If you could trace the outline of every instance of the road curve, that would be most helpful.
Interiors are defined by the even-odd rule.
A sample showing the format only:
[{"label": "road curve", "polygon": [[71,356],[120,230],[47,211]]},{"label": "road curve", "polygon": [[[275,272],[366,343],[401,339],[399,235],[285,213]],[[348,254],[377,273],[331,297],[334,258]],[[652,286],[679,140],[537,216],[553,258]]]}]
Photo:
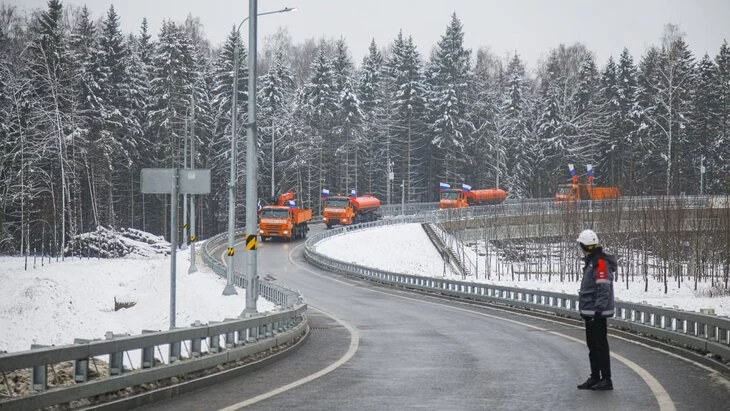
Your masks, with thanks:
[{"label": "road curve", "polygon": [[491,308],[450,301],[375,285],[319,270],[303,261],[303,242],[285,243],[259,243],[259,277],[274,278],[282,285],[300,291],[310,306],[312,335],[295,354],[273,365],[205,390],[183,395],[174,400],[149,407],[156,409],[238,409],[271,410],[290,409],[320,410],[329,409],[373,410],[393,409],[502,410],[725,410],[730,399],[730,382],[715,372],[684,359],[615,337],[609,338],[613,355],[612,364],[615,390],[608,392],[578,391],[575,386],[588,376],[588,361],[582,328]]}]

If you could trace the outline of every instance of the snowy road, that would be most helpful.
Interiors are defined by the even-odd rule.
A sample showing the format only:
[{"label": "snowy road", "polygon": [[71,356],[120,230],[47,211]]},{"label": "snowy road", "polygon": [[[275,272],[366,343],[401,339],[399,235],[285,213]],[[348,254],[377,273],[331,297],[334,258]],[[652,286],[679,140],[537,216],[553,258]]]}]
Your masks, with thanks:
[{"label": "snowy road", "polygon": [[[260,277],[273,276],[285,286],[301,291],[311,308],[313,333],[296,354],[274,365],[206,390],[186,395],[152,409],[217,409],[240,406],[252,398],[262,398],[249,406],[254,409],[363,409],[511,409],[518,410],[541,409],[586,410],[596,409],[689,410],[719,410],[730,398],[729,382],[713,372],[667,354],[616,338],[611,338],[615,390],[611,392],[588,392],[576,390],[575,385],[587,377],[588,360],[581,327],[557,323],[489,308],[472,306],[376,286],[319,270],[303,262],[303,243],[267,243],[259,247]],[[333,370],[315,379],[311,376],[328,367]]]}]

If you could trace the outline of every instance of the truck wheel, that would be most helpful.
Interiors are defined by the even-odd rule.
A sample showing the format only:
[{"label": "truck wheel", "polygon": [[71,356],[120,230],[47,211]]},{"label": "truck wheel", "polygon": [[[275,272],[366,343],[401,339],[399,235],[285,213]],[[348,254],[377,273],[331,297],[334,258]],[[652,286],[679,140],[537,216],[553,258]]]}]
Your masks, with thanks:
[{"label": "truck wheel", "polygon": [[326,225],[327,229],[331,229],[332,228],[332,224],[327,223]]}]

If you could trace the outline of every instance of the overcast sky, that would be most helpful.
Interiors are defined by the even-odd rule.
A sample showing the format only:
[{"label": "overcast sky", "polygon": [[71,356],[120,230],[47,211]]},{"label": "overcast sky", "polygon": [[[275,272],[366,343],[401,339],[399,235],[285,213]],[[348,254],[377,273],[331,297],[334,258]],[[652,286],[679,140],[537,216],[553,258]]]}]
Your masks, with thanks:
[{"label": "overcast sky", "polygon": [[[730,40],[730,0],[549,0],[419,0],[258,0],[259,13],[289,7],[298,7],[296,12],[265,16],[259,19],[259,39],[272,34],[281,26],[286,28],[296,43],[312,37],[345,38],[355,61],[359,66],[372,38],[381,47],[391,43],[400,29],[411,35],[425,58],[443,33],[454,11],[464,26],[466,46],[474,50],[485,45],[501,56],[517,51],[531,69],[552,48],[561,43],[581,42],[594,52],[601,65],[610,55],[618,56],[624,46],[628,47],[637,62],[649,45],[659,43],[664,25],[670,22],[680,25],[694,54],[700,57],[706,52],[715,57],[724,38]],[[214,46],[221,44],[232,27],[248,16],[248,0],[64,0],[65,5],[87,5],[95,17],[102,16],[112,3],[120,16],[125,33],[138,31],[142,18],[147,17],[152,33],[156,35],[164,18],[182,22],[189,13],[200,18],[208,38]],[[45,6],[47,0],[8,0],[12,4],[30,9]]]}]

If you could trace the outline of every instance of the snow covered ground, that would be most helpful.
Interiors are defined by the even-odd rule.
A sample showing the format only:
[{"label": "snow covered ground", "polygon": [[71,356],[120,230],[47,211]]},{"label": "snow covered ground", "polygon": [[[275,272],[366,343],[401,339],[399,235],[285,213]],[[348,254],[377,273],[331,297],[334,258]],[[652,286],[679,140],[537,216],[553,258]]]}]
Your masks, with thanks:
[{"label": "snow covered ground", "polygon": [[[68,258],[64,261],[41,264],[39,259],[33,269],[33,260],[29,257],[29,269],[24,271],[24,259],[19,257],[0,257],[0,351],[17,351],[30,349],[30,344],[59,345],[71,344],[75,338],[103,339],[107,330],[119,334],[140,334],[142,330],[165,330],[169,328],[170,256],[153,255],[149,256],[131,255],[123,258],[111,259],[88,259]],[[204,322],[238,317],[245,307],[245,290],[237,289],[238,295],[224,297],[221,293],[227,282],[205,265],[198,254],[197,263],[198,273],[187,274],[190,261],[190,251],[177,252],[177,271],[176,326],[187,327],[197,320]],[[274,308],[274,303],[258,298],[258,312],[269,311]],[[114,311],[114,299],[120,302],[136,302],[133,307]]]},{"label": "snow covered ground", "polygon": [[[343,261],[374,268],[401,273],[457,279],[462,279],[444,267],[443,260],[431,243],[420,224],[406,224],[355,231],[343,235],[332,237],[318,244],[317,251]],[[693,291],[688,280],[678,288],[676,282],[670,281],[668,293],[664,294],[664,285],[650,278],[648,291],[644,292],[644,281],[637,276],[634,283],[630,282],[627,290],[625,283],[616,283],[614,289],[616,298],[620,300],[694,311],[710,308],[714,309],[717,315],[730,316],[730,296],[716,297],[704,297],[710,285],[706,283],[699,285],[697,292]],[[578,294],[579,282],[559,282],[554,275],[552,281],[532,279],[513,282],[510,276],[503,275],[498,281],[495,274],[488,280],[482,276],[477,279],[467,277],[467,281],[538,290]]]}]

